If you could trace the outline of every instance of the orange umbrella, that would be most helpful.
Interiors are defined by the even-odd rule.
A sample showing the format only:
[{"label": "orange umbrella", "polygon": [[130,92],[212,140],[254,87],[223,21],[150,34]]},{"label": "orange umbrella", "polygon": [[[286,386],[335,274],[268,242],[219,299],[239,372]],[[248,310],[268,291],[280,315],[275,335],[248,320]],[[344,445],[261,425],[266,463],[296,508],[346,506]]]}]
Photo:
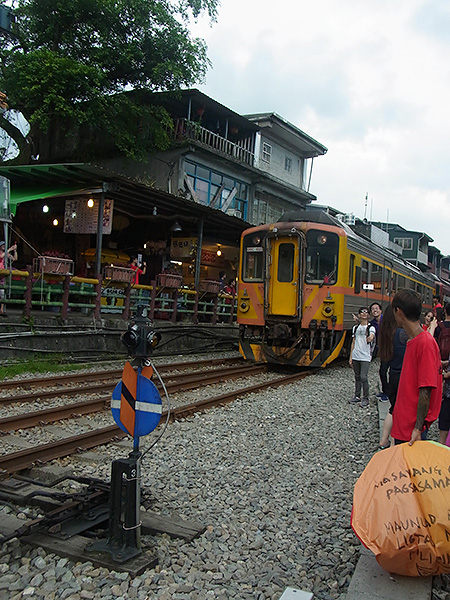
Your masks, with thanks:
[{"label": "orange umbrella", "polygon": [[388,572],[412,576],[427,576],[450,572],[450,447],[427,441],[419,441],[410,446],[406,443],[379,452],[374,455],[355,485],[351,523],[353,530],[365,546],[373,551],[379,564]]}]

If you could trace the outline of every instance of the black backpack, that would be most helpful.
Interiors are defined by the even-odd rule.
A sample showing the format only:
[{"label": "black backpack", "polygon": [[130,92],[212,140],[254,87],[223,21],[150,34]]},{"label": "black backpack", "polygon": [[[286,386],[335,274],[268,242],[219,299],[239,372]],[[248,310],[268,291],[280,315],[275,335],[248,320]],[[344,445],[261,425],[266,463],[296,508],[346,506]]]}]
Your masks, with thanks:
[{"label": "black backpack", "polygon": [[450,327],[446,327],[443,322],[439,322],[438,325],[440,332],[438,339],[438,343],[440,351],[441,356],[441,360],[445,361],[449,360],[450,350]]}]

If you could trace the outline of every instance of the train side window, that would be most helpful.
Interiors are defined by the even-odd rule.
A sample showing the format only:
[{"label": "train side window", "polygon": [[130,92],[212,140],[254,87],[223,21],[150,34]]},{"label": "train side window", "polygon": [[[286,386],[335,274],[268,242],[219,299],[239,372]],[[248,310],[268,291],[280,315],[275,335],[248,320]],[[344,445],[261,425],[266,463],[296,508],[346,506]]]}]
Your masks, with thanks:
[{"label": "train side window", "polygon": [[355,281],[354,290],[355,294],[359,294],[361,292],[362,286],[362,276],[361,267],[356,266],[355,271]]},{"label": "train side window", "polygon": [[397,290],[398,292],[398,277],[397,273],[394,273],[392,277],[392,286],[391,290],[394,294]]},{"label": "train side window", "polygon": [[384,290],[384,294],[389,295],[390,291],[391,275],[391,274],[390,270],[384,268],[383,272],[384,280],[384,284],[383,288]]},{"label": "train side window", "polygon": [[399,275],[398,278],[398,289],[405,289],[406,287],[406,280],[404,276]]},{"label": "train side window", "polygon": [[293,243],[280,243],[278,253],[278,264],[277,277],[279,282],[292,282],[294,273],[295,251],[295,247]]},{"label": "train side window", "polygon": [[362,284],[369,283],[370,283],[369,270],[369,264],[366,260],[362,260],[361,263],[361,270]]},{"label": "train side window", "polygon": [[339,236],[333,233],[327,231],[309,230],[306,236],[306,255],[305,278],[306,283],[319,284],[327,284],[331,285],[336,283],[337,279],[338,256],[339,244]]},{"label": "train side window", "polygon": [[381,266],[377,264],[373,263],[372,264],[371,277],[371,281],[374,285],[374,291],[378,293],[382,293],[382,272],[383,270]]},{"label": "train side window", "polygon": [[246,235],[243,240],[243,250],[242,273],[242,277],[243,281],[255,281],[262,282],[264,279],[264,251],[261,233]]},{"label": "train side window", "polygon": [[349,268],[349,287],[352,287],[354,283],[354,269],[355,259],[355,255],[351,254],[353,255],[350,255]]}]

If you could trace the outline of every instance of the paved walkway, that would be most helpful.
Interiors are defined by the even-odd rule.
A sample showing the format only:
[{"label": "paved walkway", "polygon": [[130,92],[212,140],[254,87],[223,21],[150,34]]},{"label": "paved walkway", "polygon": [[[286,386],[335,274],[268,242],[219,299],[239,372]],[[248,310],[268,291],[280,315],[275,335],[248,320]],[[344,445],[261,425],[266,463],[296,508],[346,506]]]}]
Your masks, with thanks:
[{"label": "paved walkway", "polygon": [[[376,560],[375,555],[361,545],[361,554],[347,592],[347,600],[430,600],[432,587],[432,577],[407,577],[389,573],[380,567]],[[378,402],[380,434],[389,408],[389,402]]]}]

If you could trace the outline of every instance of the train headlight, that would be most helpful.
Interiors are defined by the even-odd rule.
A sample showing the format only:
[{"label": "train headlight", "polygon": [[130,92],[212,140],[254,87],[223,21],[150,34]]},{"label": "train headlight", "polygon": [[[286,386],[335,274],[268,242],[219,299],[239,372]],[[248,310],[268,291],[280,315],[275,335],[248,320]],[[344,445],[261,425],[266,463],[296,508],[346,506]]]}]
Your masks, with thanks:
[{"label": "train headlight", "polygon": [[335,302],[330,293],[329,291],[327,295],[323,302],[322,312],[323,316],[327,317],[328,318],[334,315],[334,308]]},{"label": "train headlight", "polygon": [[245,300],[242,300],[239,305],[241,312],[246,312],[249,310],[250,306],[249,302]]},{"label": "train headlight", "polygon": [[326,317],[331,317],[334,313],[334,308],[332,305],[328,304],[322,308],[322,314]]}]

